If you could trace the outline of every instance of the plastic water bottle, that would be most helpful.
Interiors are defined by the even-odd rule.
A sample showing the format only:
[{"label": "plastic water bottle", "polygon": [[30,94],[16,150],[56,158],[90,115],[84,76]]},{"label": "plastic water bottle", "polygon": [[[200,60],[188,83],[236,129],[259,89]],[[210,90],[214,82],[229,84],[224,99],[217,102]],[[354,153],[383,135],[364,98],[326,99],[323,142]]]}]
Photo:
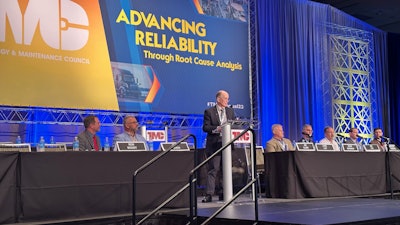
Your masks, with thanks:
[{"label": "plastic water bottle", "polygon": [[73,151],[79,151],[79,141],[78,137],[75,137],[73,143]]},{"label": "plastic water bottle", "polygon": [[22,142],[21,137],[19,136],[17,136],[16,140],[16,144],[21,144]]},{"label": "plastic water bottle", "polygon": [[203,146],[201,146],[205,149],[206,148],[207,138],[205,138],[203,142]]},{"label": "plastic water bottle", "polygon": [[52,135],[50,139],[50,144],[55,144],[54,137]]},{"label": "plastic water bottle", "polygon": [[154,149],[153,145],[153,141],[148,141],[148,143],[149,151],[153,151]]},{"label": "plastic water bottle", "polygon": [[106,137],[105,140],[104,147],[104,151],[110,151],[110,146],[108,137]]},{"label": "plastic water bottle", "polygon": [[44,152],[45,150],[45,140],[43,136],[41,136],[40,139],[38,146],[38,147],[37,151],[40,152]]}]

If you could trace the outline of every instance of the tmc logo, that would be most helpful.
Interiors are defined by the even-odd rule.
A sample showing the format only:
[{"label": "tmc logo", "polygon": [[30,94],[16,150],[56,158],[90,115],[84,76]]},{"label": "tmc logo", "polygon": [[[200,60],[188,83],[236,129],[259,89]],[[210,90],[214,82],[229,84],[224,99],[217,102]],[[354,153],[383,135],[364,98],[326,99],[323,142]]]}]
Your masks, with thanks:
[{"label": "tmc logo", "polygon": [[0,42],[5,42],[7,21],[9,25],[16,44],[30,45],[37,29],[38,29],[43,40],[47,45],[55,49],[66,50],[78,50],[84,47],[88,41],[89,32],[88,27],[89,23],[87,14],[81,6],[71,0],[29,0],[25,9],[21,9],[18,0],[0,0]]},{"label": "tmc logo", "polygon": [[165,130],[147,130],[147,140],[152,141],[167,141],[166,138]]}]

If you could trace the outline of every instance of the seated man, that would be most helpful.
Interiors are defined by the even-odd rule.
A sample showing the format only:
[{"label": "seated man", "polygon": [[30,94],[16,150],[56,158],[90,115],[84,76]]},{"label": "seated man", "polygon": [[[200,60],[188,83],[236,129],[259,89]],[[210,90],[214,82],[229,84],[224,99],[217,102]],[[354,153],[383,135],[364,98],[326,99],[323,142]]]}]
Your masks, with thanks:
[{"label": "seated man", "polygon": [[313,131],[312,126],[308,124],[305,124],[302,129],[302,138],[297,142],[313,143],[314,143],[313,138],[312,140]]},{"label": "seated man", "polygon": [[141,142],[145,142],[147,150],[149,150],[146,139],[141,135],[137,132],[139,127],[137,120],[134,116],[126,116],[123,121],[124,132],[115,136],[113,142],[113,147],[117,141],[126,142],[135,142],[139,141]]},{"label": "seated man", "polygon": [[381,151],[386,151],[386,142],[387,140],[383,138],[382,139],[383,133],[383,132],[381,128],[374,128],[374,139],[369,143],[372,144],[377,144],[379,147]]},{"label": "seated man", "polygon": [[349,137],[345,143],[348,144],[356,144],[359,151],[363,151],[362,143],[358,141],[358,137],[359,137],[358,133],[358,129],[356,128],[350,128],[349,133]]},{"label": "seated man", "polygon": [[335,133],[333,128],[329,126],[328,126],[324,128],[324,132],[325,138],[321,139],[319,143],[324,144],[332,144],[334,152],[335,151],[340,151],[339,145],[338,144],[334,139]]},{"label": "seated man", "polygon": [[91,150],[98,151],[102,149],[102,148],[100,140],[96,133],[100,131],[100,123],[99,118],[93,115],[90,115],[85,118],[84,119],[83,123],[84,123],[85,130],[83,131],[77,136],[79,141],[79,150],[82,151],[88,150],[89,151],[93,151]]},{"label": "seated man", "polygon": [[273,126],[272,124],[272,130],[273,136],[266,144],[266,151],[269,152],[273,152],[292,151],[294,150],[294,148],[290,140],[286,138],[284,138],[284,133],[282,125],[278,124],[274,124]]}]

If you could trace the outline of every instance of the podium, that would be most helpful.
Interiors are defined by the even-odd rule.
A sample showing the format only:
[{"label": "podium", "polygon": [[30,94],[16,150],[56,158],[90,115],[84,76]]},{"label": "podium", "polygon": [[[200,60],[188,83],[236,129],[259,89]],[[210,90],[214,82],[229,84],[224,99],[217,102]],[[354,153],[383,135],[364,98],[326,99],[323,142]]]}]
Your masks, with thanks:
[{"label": "podium", "polygon": [[[232,170],[232,152],[231,145],[227,146],[222,152],[223,186],[224,202],[233,197],[233,193]],[[232,129],[233,127],[237,129],[239,128],[241,129],[246,126],[254,126],[251,122],[244,120],[228,120],[227,123],[223,124],[221,133],[222,137],[222,146],[224,146],[233,140]],[[250,141],[254,140],[253,139],[250,132]]]}]

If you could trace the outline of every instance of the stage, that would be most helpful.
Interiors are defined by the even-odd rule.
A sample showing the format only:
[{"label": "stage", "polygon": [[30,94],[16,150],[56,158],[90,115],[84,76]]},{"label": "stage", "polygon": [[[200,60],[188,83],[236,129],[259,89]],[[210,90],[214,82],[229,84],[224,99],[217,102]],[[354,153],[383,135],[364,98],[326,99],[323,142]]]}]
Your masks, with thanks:
[{"label": "stage", "polygon": [[[359,224],[384,224],[396,222],[400,224],[400,200],[394,200],[382,198],[373,198],[347,197],[345,198],[329,198],[307,199],[275,199],[261,198],[259,201],[259,220],[260,224],[268,224],[272,223],[289,224]],[[228,207],[213,221],[218,221],[219,219],[230,220],[230,223],[237,224],[234,222],[239,220],[243,222],[238,224],[251,224],[255,221],[254,212],[254,204],[249,201],[245,202],[238,201],[233,205]],[[199,203],[198,216],[206,218],[213,214],[218,208],[217,203],[207,204],[209,203]],[[213,225],[218,223],[211,222]]]},{"label": "stage", "polygon": [[[0,191],[4,204],[9,206],[3,209],[0,218],[11,218],[0,223],[31,224],[131,224],[131,174],[136,168],[157,155],[157,152],[116,153],[110,152],[97,153],[89,152],[41,153],[10,153],[0,153],[4,174]],[[360,169],[327,170],[325,175],[340,181],[345,181],[341,187],[345,190],[353,190],[345,196],[334,196],[291,198],[271,198],[267,186],[259,199],[259,223],[308,224],[345,224],[352,223],[361,224],[378,222],[384,224],[400,221],[400,200],[391,200],[385,187],[386,179],[370,179],[370,186],[378,189],[369,188],[363,183],[347,182],[356,172],[368,171],[362,176],[368,178],[372,174],[378,174],[381,178],[385,177],[384,166],[385,154],[353,154],[340,153],[321,155],[328,157],[351,158],[353,163],[341,160],[343,169],[347,164]],[[136,214],[138,219],[142,218],[168,196],[187,182],[187,174],[194,167],[194,152],[171,152],[166,158],[149,169],[139,181],[136,199],[137,207]],[[223,211],[211,224],[251,224],[255,221],[254,205],[251,201],[250,193],[242,195],[230,206]],[[187,224],[189,214],[189,192],[185,193],[165,208],[161,209],[154,218],[150,218],[145,224]],[[281,167],[286,165],[292,177],[297,177],[302,171],[298,165],[306,159],[320,155],[298,152],[279,154],[282,158],[301,160],[296,163],[280,163]],[[198,225],[213,214],[224,202],[214,201],[210,203],[201,203],[202,191],[198,188]],[[396,161],[398,154],[391,154],[391,166],[397,165]],[[392,167],[392,178],[398,178],[397,167]],[[368,170],[364,169],[374,158],[376,167],[372,167]],[[393,179],[396,192],[393,199],[399,199],[397,192],[397,179]],[[296,179],[297,183],[304,184],[306,180]],[[363,162],[361,167],[357,164],[355,159]],[[282,176],[275,176],[278,181],[282,180]],[[357,190],[374,190],[361,193]],[[274,165],[273,161],[269,161],[268,165]],[[325,162],[325,169],[330,165]],[[293,187],[304,187],[298,184]],[[294,172],[289,168],[297,168]],[[214,196],[214,200],[219,198]]]},{"label": "stage", "polygon": [[[318,224],[400,224],[400,200],[396,199],[388,199],[390,195],[380,195],[382,196],[359,197],[329,198],[303,199],[281,199],[259,198],[259,220],[258,224],[307,224],[311,225]],[[249,194],[244,194],[237,199],[234,204],[228,207],[219,215],[208,223],[221,225],[226,224],[254,224],[255,220],[254,215],[254,206]],[[127,214],[112,215],[100,217],[91,217],[72,220],[60,220],[42,221],[39,223],[28,223],[32,224],[131,224],[131,216],[128,212]],[[189,212],[187,208],[180,209],[164,209],[156,216],[143,223],[144,224],[157,224],[161,225],[174,224],[187,224]],[[202,203],[200,196],[198,199],[198,213],[199,219],[197,224],[200,224],[223,205],[224,201],[216,201],[209,203]],[[138,213],[139,218],[144,216],[147,212]],[[17,223],[20,224],[29,224],[27,223]]]}]

